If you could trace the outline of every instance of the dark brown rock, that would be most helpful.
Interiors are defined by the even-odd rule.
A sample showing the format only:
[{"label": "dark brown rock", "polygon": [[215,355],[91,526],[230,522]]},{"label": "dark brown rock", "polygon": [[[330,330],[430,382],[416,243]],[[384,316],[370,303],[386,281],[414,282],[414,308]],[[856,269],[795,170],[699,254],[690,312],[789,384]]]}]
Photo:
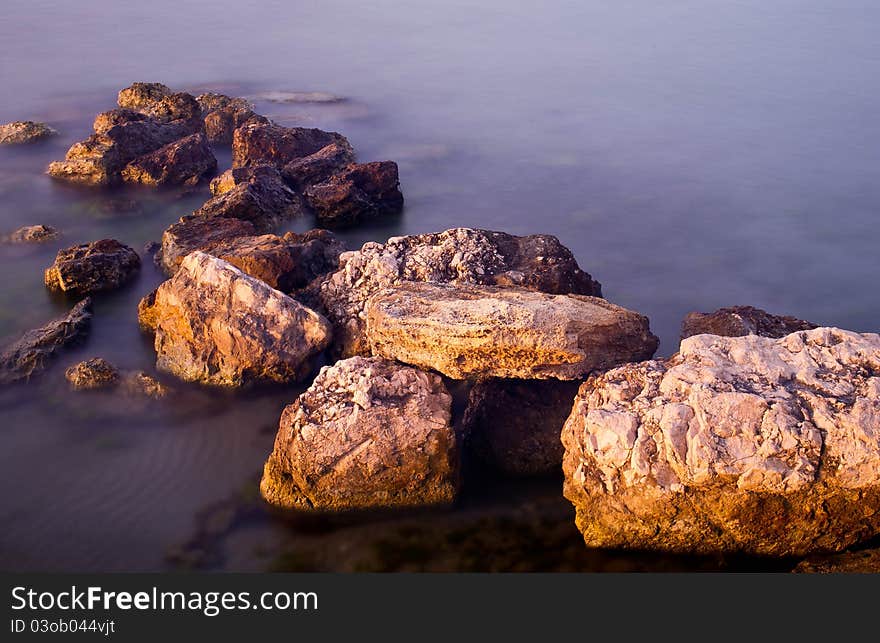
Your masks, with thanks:
[{"label": "dark brown rock", "polygon": [[0,354],[0,385],[28,379],[45,369],[61,349],[79,342],[85,337],[89,329],[92,315],[90,298],[86,298],[75,305],[67,315],[52,321],[42,327],[28,331],[17,341]]},{"label": "dark brown rock", "polygon": [[238,110],[252,110],[253,106],[247,99],[238,97],[233,97],[223,94],[211,92],[206,92],[197,96],[196,99],[202,111],[202,115],[205,116],[212,112],[220,109],[231,108]]},{"label": "dark brown rock", "polygon": [[240,109],[233,106],[228,106],[210,112],[204,118],[204,127],[209,140],[213,144],[230,145],[233,141],[233,136],[236,129],[248,123],[267,124],[271,121],[265,117],[256,113],[249,109]]},{"label": "dark brown rock", "polygon": [[322,225],[333,227],[353,225],[367,219],[382,215],[399,213],[403,207],[403,196],[400,191],[397,164],[391,161],[382,161],[363,164],[351,164],[341,172],[330,177],[327,181],[313,185],[305,191],[308,203],[315,211],[318,220]]},{"label": "dark brown rock", "polygon": [[249,123],[235,130],[232,145],[232,167],[242,167],[269,163],[280,168],[296,158],[307,156],[332,143],[347,143],[346,138],[337,133],[310,128],[289,128],[273,124],[261,123]]},{"label": "dark brown rock", "polygon": [[65,377],[74,390],[94,390],[110,388],[119,384],[120,374],[117,368],[102,358],[91,358],[91,359],[78,363],[68,368],[65,372]]},{"label": "dark brown rock", "polygon": [[38,142],[57,135],[57,131],[45,124],[32,121],[15,121],[10,123],[0,125],[0,145],[27,144]]},{"label": "dark brown rock", "polygon": [[846,552],[828,556],[815,556],[807,559],[798,564],[794,570],[795,573],[857,573],[862,574],[869,573],[876,574],[880,573],[880,548]]},{"label": "dark brown rock", "polygon": [[129,163],[122,171],[123,181],[153,186],[168,185],[195,185],[204,179],[214,175],[217,169],[217,162],[209,146],[206,136],[201,133],[196,133],[168,144],[151,153],[142,156]]},{"label": "dark brown rock", "polygon": [[53,264],[45,271],[44,282],[50,290],[77,295],[81,295],[116,289],[133,278],[140,269],[140,258],[133,249],[113,239],[104,239],[90,243],[78,245],[59,251]]},{"label": "dark brown rock", "polygon": [[489,465],[509,475],[520,476],[561,474],[564,449],[560,437],[579,387],[579,382],[494,379],[476,383],[471,389],[467,407],[461,422],[461,431],[467,438],[474,454]]},{"label": "dark brown rock", "polygon": [[733,337],[753,335],[775,338],[779,338],[794,332],[815,329],[817,325],[793,317],[773,315],[763,310],[749,306],[737,306],[728,308],[722,308],[710,313],[691,312],[683,319],[681,330],[681,339],[695,335],[704,334]]},{"label": "dark brown rock", "polygon": [[257,231],[252,223],[242,219],[219,217],[197,217],[189,216],[170,226],[163,232],[161,249],[156,256],[156,261],[169,276],[174,274],[185,256],[195,250],[209,251],[215,245],[235,238],[254,235]]},{"label": "dark brown rock", "polygon": [[314,153],[307,156],[295,159],[284,166],[281,171],[283,178],[296,189],[302,191],[315,184],[329,180],[332,175],[341,171],[355,160],[354,152],[350,144],[346,141],[339,141],[326,146]]}]

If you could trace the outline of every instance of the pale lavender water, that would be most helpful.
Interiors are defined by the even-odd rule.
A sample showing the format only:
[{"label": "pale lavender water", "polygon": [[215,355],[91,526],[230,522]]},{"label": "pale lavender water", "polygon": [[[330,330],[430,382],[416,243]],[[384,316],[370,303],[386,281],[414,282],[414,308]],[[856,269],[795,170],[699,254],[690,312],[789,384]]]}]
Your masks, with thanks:
[{"label": "pale lavender water", "polygon": [[[138,189],[113,195],[58,186],[41,174],[46,164],[87,133],[94,114],[112,106],[116,90],[136,80],[160,81],[182,90],[210,87],[248,94],[271,90],[326,90],[350,99],[341,105],[257,105],[279,122],[337,129],[348,136],[364,160],[391,158],[399,161],[407,211],[401,219],[344,233],[351,246],[389,236],[465,226],[558,235],[611,300],[649,315],[664,355],[675,351],[680,320],[686,312],[742,303],[864,332],[880,329],[880,300],[877,295],[880,198],[880,5],[859,0],[616,2],[420,2],[264,2],[260,8],[219,1],[138,3],[7,0],[0,15],[0,122],[28,118],[48,121],[64,133],[57,141],[27,149],[0,149],[0,230],[33,223],[51,223],[64,231],[63,241],[36,249],[0,247],[0,336],[11,338],[66,308],[43,289],[40,275],[60,246],[111,236],[138,248],[206,199],[206,191],[183,198]],[[135,327],[136,300],[162,279],[148,264],[135,286],[99,300],[89,345],[64,357],[40,384],[0,395],[0,569],[154,569],[163,567],[165,550],[189,536],[197,509],[239,489],[261,468],[279,411],[297,389],[226,397],[187,387],[184,402],[132,410],[111,396],[82,398],[64,391],[62,369],[77,359],[101,354],[124,368],[151,368],[152,352]]]}]

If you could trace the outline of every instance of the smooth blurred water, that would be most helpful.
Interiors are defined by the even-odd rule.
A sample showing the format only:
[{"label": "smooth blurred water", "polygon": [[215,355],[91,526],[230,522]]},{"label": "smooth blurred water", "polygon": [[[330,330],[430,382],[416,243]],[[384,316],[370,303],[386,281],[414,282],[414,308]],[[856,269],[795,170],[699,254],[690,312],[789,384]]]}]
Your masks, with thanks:
[{"label": "smooth blurred water", "polygon": [[[397,159],[407,208],[401,219],[344,233],[351,246],[389,236],[464,226],[556,235],[574,252],[582,267],[602,282],[607,298],[648,315],[667,355],[677,348],[678,324],[686,312],[742,303],[864,332],[880,329],[878,218],[880,211],[880,5],[865,0],[561,1],[417,2],[326,0],[319,2],[144,2],[7,0],[0,15],[0,120],[44,119],[63,132],[59,140],[25,149],[0,148],[0,232],[37,222],[60,227],[64,239],[41,248],[0,247],[0,337],[13,337],[67,308],[42,287],[42,273],[59,247],[110,236],[138,248],[206,199],[207,191],[186,195],[127,189],[111,195],[54,184],[41,172],[75,140],[87,136],[94,113],[113,107],[116,91],[136,80],[160,81],[180,89],[214,88],[247,95],[269,90],[328,91],[349,99],[338,105],[257,104],[276,121],[335,129],[349,137],[363,159]],[[296,389],[226,398],[188,387],[180,407],[118,408],[111,396],[83,398],[64,392],[62,367],[86,356],[103,355],[125,368],[151,368],[153,354],[135,326],[137,299],[162,279],[148,264],[135,286],[97,301],[94,331],[87,346],[68,354],[40,384],[0,395],[0,521],[0,568],[149,569],[161,567],[165,548],[186,537],[199,506],[235,491],[262,466],[281,405],[295,398]]]}]

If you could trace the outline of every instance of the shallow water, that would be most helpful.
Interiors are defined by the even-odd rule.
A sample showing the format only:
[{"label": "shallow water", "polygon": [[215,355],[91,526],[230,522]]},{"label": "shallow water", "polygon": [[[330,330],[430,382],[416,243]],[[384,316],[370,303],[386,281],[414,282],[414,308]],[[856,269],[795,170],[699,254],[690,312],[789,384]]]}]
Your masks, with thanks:
[{"label": "shallow water", "polygon": [[[0,337],[12,338],[70,307],[42,287],[42,273],[59,247],[111,236],[140,250],[172,221],[202,204],[208,189],[187,195],[138,189],[109,193],[58,185],[43,175],[44,166],[88,133],[94,114],[113,106],[116,90],[136,80],[159,81],[186,90],[211,88],[247,95],[273,91],[325,91],[348,98],[340,104],[288,104],[257,101],[259,111],[280,122],[335,129],[348,136],[364,160],[392,158],[400,164],[406,211],[400,219],[343,233],[351,247],[393,235],[441,230],[458,225],[559,236],[612,300],[649,316],[664,355],[676,351],[679,321],[686,312],[742,303],[854,330],[877,331],[880,317],[877,215],[880,204],[880,41],[876,37],[880,6],[867,0],[779,0],[568,2],[371,2],[212,2],[88,3],[6,0],[0,23],[1,122],[17,119],[45,120],[63,132],[55,141],[24,149],[0,148],[0,233],[34,222],[55,225],[65,234],[59,242],[37,247],[0,246]],[[153,353],[136,328],[136,301],[162,279],[147,260],[135,285],[96,301],[93,331],[86,346],[67,353],[38,384],[0,393],[0,569],[163,569],[167,551],[193,536],[198,511],[250,486],[270,448],[279,410],[297,395],[294,388],[232,396],[180,385],[175,400],[136,408],[110,395],[82,396],[65,391],[64,366],[100,354],[123,368],[152,369]],[[247,557],[243,551],[227,552],[228,566]],[[308,229],[310,221],[295,221],[292,229]]]}]

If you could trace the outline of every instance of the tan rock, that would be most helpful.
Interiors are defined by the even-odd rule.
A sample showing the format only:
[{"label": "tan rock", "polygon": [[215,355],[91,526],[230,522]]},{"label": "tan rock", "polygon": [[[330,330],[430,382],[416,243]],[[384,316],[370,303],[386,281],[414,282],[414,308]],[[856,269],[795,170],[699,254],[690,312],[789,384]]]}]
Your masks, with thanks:
[{"label": "tan rock", "polygon": [[591,371],[606,369],[627,362],[649,359],[657,348],[658,340],[649,330],[647,318],[599,298],[574,295],[551,295],[518,288],[418,283],[412,282],[379,292],[370,298],[365,309],[368,342],[372,354],[439,372],[454,379],[465,379],[494,377],[532,379],[579,379]]},{"label": "tan rock", "polygon": [[201,252],[193,252],[184,259],[174,277],[159,286],[151,303],[145,306],[149,311],[142,323],[154,326],[158,369],[172,373],[184,380],[223,386],[238,386],[254,381],[290,382],[301,378],[311,370],[311,358],[326,347],[331,337],[331,327],[324,317],[226,262]]},{"label": "tan rock", "polygon": [[261,488],[262,495],[268,502],[282,507],[308,511],[338,511],[382,507],[447,504],[452,502],[458,489],[458,448],[451,424],[451,399],[440,377],[381,359],[355,357],[322,369],[310,388],[283,411],[273,452],[265,465]]},{"label": "tan rock", "polygon": [[0,124],[0,145],[27,144],[38,142],[57,135],[57,131],[45,124],[32,121],[15,121],[7,124]]},{"label": "tan rock", "polygon": [[833,328],[821,328],[774,339],[754,335],[732,338],[700,334],[682,341],[680,353],[669,360],[627,365],[585,381],[563,431],[565,495],[577,508],[577,523],[590,547],[657,549],[681,552],[735,551],[769,555],[802,555],[816,551],[839,550],[880,532],[880,335],[855,333]]}]

